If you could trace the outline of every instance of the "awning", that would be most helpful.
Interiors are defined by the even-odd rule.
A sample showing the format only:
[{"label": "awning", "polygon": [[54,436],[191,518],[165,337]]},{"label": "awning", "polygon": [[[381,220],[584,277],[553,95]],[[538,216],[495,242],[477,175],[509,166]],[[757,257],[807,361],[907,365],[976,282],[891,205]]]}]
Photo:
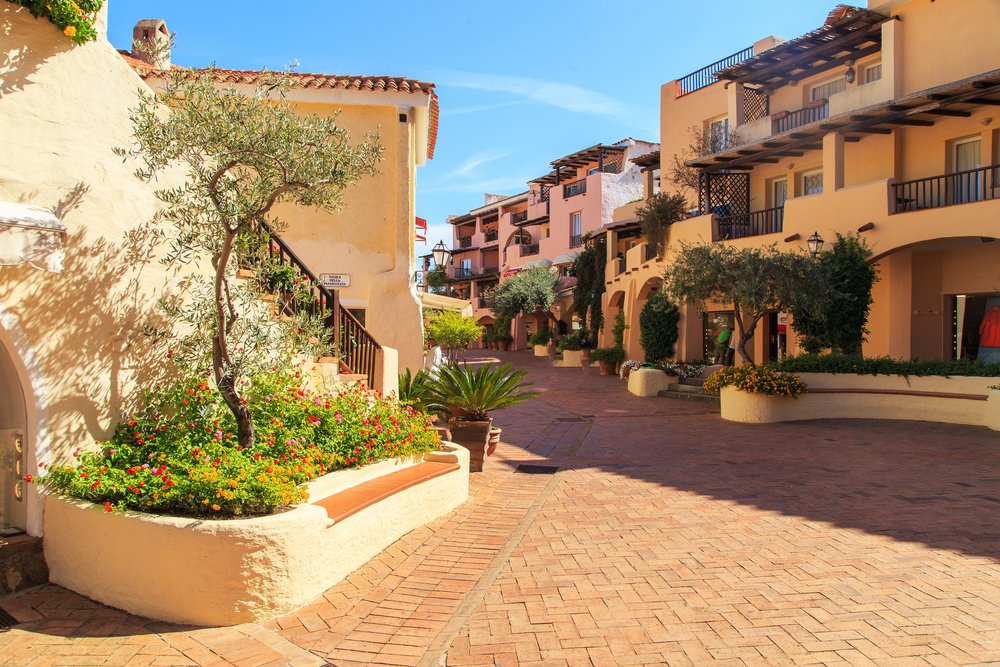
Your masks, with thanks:
[{"label": "awning", "polygon": [[60,222],[52,210],[39,207],[7,202],[0,202],[0,265],[11,266],[27,264],[35,268],[52,272],[61,272],[64,265],[66,229]]},{"label": "awning", "polygon": [[571,252],[560,255],[553,259],[551,263],[554,265],[567,264],[574,262],[577,257],[581,254],[579,251],[571,251]]},{"label": "awning", "polygon": [[447,310],[459,312],[463,316],[470,317],[474,314],[471,301],[421,291],[416,293],[421,302],[422,309],[427,310]]}]

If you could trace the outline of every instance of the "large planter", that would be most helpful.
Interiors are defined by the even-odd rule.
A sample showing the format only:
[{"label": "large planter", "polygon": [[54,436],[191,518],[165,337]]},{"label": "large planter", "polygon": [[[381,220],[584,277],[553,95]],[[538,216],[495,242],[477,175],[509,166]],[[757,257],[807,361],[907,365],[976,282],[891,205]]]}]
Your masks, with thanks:
[{"label": "large planter", "polygon": [[592,364],[591,353],[591,349],[583,349],[580,351],[581,355],[580,363],[583,368],[589,368]]},{"label": "large planter", "polygon": [[628,391],[634,395],[641,397],[657,397],[660,391],[667,390],[674,384],[678,382],[678,378],[671,376],[656,368],[640,368],[630,372],[628,376]]},{"label": "large planter", "polygon": [[726,387],[721,391],[721,415],[724,419],[749,423],[766,423],[818,419],[872,418],[925,421],[986,426],[1000,430],[1000,393],[989,390],[990,385],[996,384],[998,378],[978,377],[907,377],[895,375],[867,375],[820,373],[796,373],[810,389],[797,399],[753,394]]},{"label": "large planter", "polygon": [[602,360],[598,362],[599,369],[602,376],[615,375],[616,371],[617,364],[615,362]]},{"label": "large planter", "polygon": [[[115,608],[123,609],[133,614],[176,623],[212,626],[237,624],[278,616],[309,603],[405,534],[449,512],[468,498],[468,451],[445,442],[440,451],[427,453],[422,459],[459,464],[459,469],[405,488],[333,524],[324,508],[313,504],[298,505],[278,514],[245,519],[222,520],[160,516],[128,511],[106,512],[104,506],[61,496],[47,496],[44,515],[45,555],[50,571],[50,581]],[[335,472],[308,483],[312,502],[421,462],[420,458],[389,460],[357,469]]]},{"label": "large planter", "polygon": [[549,353],[547,345],[539,345],[535,344],[537,345],[533,345],[533,350],[534,356],[539,357],[545,357],[549,355]]},{"label": "large planter", "polygon": [[452,441],[460,445],[469,451],[469,466],[470,472],[482,472],[486,458],[492,420],[477,422],[463,421],[454,419],[449,422],[449,428],[452,435]]},{"label": "large planter", "polygon": [[582,350],[562,350],[562,360],[561,367],[575,367],[582,366],[583,352]]}]

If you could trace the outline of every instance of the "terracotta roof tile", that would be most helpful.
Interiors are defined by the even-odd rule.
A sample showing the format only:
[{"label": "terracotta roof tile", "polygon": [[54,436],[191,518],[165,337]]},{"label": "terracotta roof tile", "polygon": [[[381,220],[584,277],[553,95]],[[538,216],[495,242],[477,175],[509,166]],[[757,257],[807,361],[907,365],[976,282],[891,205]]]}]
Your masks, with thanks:
[{"label": "terracotta roof tile", "polygon": [[[395,92],[430,95],[428,139],[428,159],[433,158],[437,138],[439,119],[439,105],[434,83],[400,77],[344,75],[292,72],[287,75],[302,88],[345,90],[354,90],[366,92]],[[264,72],[260,70],[241,70],[218,68],[190,70],[199,73],[211,73],[216,82],[234,84],[254,84]],[[143,79],[164,78],[168,75],[168,71],[158,69],[134,57],[128,51],[118,50],[123,58]],[[187,69],[172,64],[170,72]]]}]

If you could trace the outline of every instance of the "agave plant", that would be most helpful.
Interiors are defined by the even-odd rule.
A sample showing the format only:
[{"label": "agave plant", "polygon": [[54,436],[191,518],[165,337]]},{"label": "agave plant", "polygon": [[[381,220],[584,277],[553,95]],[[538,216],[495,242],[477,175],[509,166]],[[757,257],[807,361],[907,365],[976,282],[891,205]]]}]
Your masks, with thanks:
[{"label": "agave plant", "polygon": [[491,411],[509,407],[536,396],[540,392],[527,390],[533,383],[524,381],[527,371],[513,369],[511,365],[484,365],[474,369],[456,364],[441,366],[437,378],[431,382],[429,400],[455,413],[461,418],[468,421],[487,421]]}]

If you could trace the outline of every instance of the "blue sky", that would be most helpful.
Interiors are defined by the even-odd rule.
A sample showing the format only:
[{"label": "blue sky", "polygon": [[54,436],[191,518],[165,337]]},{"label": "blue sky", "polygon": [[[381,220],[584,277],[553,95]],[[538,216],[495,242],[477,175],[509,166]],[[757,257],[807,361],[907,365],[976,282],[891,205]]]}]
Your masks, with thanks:
[{"label": "blue sky", "polygon": [[216,65],[241,69],[281,69],[296,61],[300,72],[402,76],[436,82],[443,110],[435,159],[418,171],[417,214],[432,223],[427,249],[440,238],[451,239],[446,216],[480,206],[485,192],[512,194],[526,189],[526,181],[547,172],[549,162],[575,150],[628,137],[657,141],[659,86],[773,34],[790,39],[821,25],[836,0],[716,0],[710,3],[685,0],[578,0],[574,3],[510,0],[503,2],[343,2],[339,0],[299,0],[293,3],[223,0],[110,0],[109,39],[118,48],[129,48],[132,27],[139,18],[163,18],[177,35],[172,62],[185,66]]}]

